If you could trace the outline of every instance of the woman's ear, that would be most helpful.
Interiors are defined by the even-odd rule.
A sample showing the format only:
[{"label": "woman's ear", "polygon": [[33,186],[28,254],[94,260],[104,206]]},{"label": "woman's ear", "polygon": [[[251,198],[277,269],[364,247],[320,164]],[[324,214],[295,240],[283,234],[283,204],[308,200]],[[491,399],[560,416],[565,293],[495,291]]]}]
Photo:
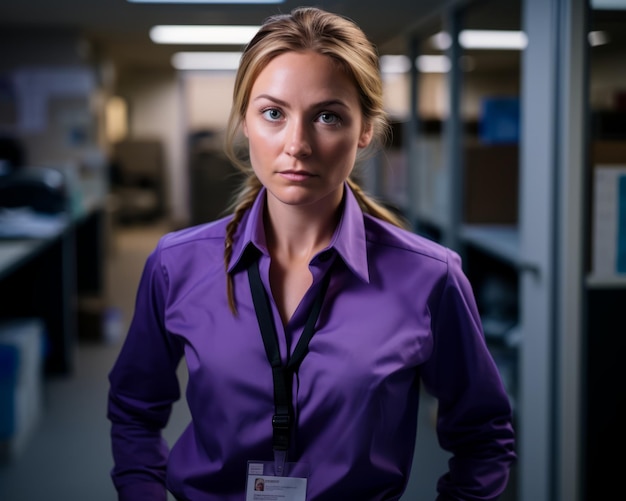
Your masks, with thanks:
[{"label": "woman's ear", "polygon": [[359,148],[366,148],[370,143],[372,139],[373,135],[373,127],[371,123],[365,123],[363,129],[359,138],[358,145]]},{"label": "woman's ear", "polygon": [[244,118],[241,123],[241,129],[246,138],[248,138],[248,131],[247,126],[246,119]]}]

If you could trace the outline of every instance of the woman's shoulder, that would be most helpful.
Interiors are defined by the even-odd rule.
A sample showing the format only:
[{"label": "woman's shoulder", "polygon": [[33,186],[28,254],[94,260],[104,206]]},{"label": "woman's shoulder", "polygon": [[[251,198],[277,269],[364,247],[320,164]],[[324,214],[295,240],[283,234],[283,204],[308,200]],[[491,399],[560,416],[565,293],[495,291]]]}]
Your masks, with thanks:
[{"label": "woman's shoulder", "polygon": [[162,250],[172,249],[184,246],[188,246],[200,243],[206,244],[212,241],[222,247],[226,233],[226,227],[232,216],[227,216],[217,220],[188,227],[168,232],[162,236],[159,242],[159,248]]},{"label": "woman's shoulder", "polygon": [[413,255],[417,258],[424,258],[447,263],[456,257],[456,253],[443,245],[434,241],[426,236],[420,235],[408,229],[404,229],[382,220],[365,214],[365,225],[367,240],[370,245],[384,246],[395,250],[408,256]]},{"label": "woman's shoulder", "polygon": [[199,269],[208,274],[223,269],[224,243],[229,216],[221,219],[168,232],[162,236],[148,259],[152,266],[156,266],[166,270],[171,280],[175,277],[186,279],[190,272],[195,274]]}]

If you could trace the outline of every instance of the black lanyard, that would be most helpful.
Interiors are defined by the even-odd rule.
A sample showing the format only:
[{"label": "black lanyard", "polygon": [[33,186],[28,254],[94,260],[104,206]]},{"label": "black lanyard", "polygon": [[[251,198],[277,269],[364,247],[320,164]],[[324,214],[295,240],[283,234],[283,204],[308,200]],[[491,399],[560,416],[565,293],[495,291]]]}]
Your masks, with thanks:
[{"label": "black lanyard", "polygon": [[289,357],[286,365],[282,364],[278,344],[278,340],[268,297],[260,277],[258,260],[254,260],[248,268],[248,276],[254,305],[267,357],[271,365],[273,374],[275,411],[272,421],[273,433],[273,446],[276,458],[278,452],[282,457],[283,466],[289,446],[291,430],[294,416],[291,393],[293,377],[308,350],[308,346],[316,324],[330,279],[330,272],[326,273],[308,317],[303,331],[291,357]]}]

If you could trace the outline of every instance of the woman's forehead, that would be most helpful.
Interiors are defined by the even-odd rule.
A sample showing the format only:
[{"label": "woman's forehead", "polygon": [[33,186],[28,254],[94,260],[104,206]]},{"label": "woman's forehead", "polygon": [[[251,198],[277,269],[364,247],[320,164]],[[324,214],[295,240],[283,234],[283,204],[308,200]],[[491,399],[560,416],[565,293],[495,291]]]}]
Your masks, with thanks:
[{"label": "woman's forehead", "polygon": [[260,94],[268,92],[275,94],[292,94],[297,95],[308,94],[313,99],[328,99],[328,97],[320,97],[334,95],[343,99],[357,95],[357,88],[353,80],[335,60],[329,56],[310,51],[304,52],[286,52],[275,57],[260,71],[252,85],[251,99]]}]

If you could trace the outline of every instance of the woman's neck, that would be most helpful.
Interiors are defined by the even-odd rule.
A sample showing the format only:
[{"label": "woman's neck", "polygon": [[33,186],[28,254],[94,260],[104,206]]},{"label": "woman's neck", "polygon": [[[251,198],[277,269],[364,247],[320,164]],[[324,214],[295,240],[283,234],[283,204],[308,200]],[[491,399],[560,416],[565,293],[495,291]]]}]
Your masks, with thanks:
[{"label": "woman's neck", "polygon": [[265,217],[267,242],[271,256],[285,262],[309,262],[313,255],[328,246],[337,225],[340,211],[339,207],[341,202],[337,206],[329,205],[324,207],[314,206],[305,207],[289,206],[279,203],[272,203],[268,200]]}]

